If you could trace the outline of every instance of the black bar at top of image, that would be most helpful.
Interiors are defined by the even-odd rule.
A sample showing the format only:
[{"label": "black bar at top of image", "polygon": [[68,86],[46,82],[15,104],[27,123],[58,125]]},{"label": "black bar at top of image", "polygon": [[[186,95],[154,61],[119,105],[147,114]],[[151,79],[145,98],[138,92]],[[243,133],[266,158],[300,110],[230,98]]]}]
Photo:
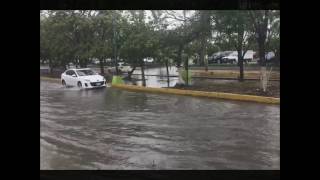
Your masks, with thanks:
[{"label": "black bar at top of image", "polygon": [[280,9],[280,0],[40,0],[40,9],[46,10],[73,9],[124,9],[177,9],[175,10],[182,9],[254,9]]}]

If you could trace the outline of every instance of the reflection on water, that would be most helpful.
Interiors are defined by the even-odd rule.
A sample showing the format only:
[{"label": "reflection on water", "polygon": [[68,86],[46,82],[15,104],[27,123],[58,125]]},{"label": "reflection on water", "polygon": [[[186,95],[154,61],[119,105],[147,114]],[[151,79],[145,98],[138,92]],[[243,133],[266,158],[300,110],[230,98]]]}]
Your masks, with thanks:
[{"label": "reflection on water", "polygon": [[[168,87],[167,78],[167,74],[166,67],[160,67],[158,68],[146,68],[145,71],[145,75],[160,75],[158,76],[146,76],[146,86],[149,87]],[[169,66],[169,75],[172,76],[178,76],[179,74],[176,67],[174,66]],[[169,87],[171,87],[175,86],[179,79],[178,77],[170,77],[169,80]],[[142,80],[141,82],[142,76],[140,75],[133,75],[132,78],[140,79],[140,81],[136,81],[135,84],[138,85],[142,85]],[[141,70],[140,69],[136,69],[133,74],[141,74]]]},{"label": "reflection on water", "polygon": [[41,154],[40,169],[47,169],[280,169],[280,111],[279,106],[251,103],[218,100],[171,95],[151,94],[126,91],[111,88],[81,91],[75,88],[64,89],[58,84],[41,81],[40,92],[40,107],[41,125],[40,144]]}]

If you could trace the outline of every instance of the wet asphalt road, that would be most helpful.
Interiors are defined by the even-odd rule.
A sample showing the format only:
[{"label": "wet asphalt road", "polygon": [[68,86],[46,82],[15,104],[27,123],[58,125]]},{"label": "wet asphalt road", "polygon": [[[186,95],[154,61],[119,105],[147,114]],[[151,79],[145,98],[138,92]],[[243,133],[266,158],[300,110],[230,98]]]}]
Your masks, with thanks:
[{"label": "wet asphalt road", "polygon": [[75,88],[66,89],[55,83],[41,81],[40,86],[40,159],[40,169],[280,169],[280,107],[276,105],[271,105],[210,99],[171,95],[141,93],[121,90],[111,88],[91,90],[79,90]]}]

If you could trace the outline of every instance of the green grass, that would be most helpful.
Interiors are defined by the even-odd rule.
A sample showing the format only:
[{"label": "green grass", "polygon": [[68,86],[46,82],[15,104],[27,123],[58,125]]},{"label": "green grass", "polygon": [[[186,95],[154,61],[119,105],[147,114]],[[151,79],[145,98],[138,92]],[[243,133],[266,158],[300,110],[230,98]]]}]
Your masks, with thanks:
[{"label": "green grass", "polygon": [[124,82],[121,76],[113,76],[112,83],[113,84],[124,84]]}]

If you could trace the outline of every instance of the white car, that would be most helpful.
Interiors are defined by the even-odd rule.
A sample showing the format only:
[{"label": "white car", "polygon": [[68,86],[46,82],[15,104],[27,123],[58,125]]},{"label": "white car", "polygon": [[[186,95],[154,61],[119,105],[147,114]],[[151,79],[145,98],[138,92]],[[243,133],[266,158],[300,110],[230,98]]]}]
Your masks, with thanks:
[{"label": "white car", "polygon": [[123,72],[128,72],[132,70],[131,66],[123,62],[119,62],[118,65],[119,69]]},{"label": "white car", "polygon": [[143,59],[145,61],[143,62],[150,63],[151,63],[155,60],[152,58],[147,58]]},{"label": "white car", "polygon": [[238,57],[234,55],[228,55],[230,56],[226,56],[222,58],[222,62],[227,63],[236,64],[238,61]]},{"label": "white car", "polygon": [[65,72],[61,74],[61,82],[64,86],[68,87],[69,86],[76,86],[80,88],[91,88],[102,87],[106,87],[106,79],[102,76],[95,72],[89,68],[86,68],[82,69],[69,69],[65,71]]},{"label": "white car", "polygon": [[[119,62],[118,65],[118,70],[120,70],[122,72],[128,72],[132,70],[132,67],[129,65],[123,62]],[[108,71],[112,72],[110,73],[114,73],[116,72],[116,68],[114,67],[108,67]]]}]

